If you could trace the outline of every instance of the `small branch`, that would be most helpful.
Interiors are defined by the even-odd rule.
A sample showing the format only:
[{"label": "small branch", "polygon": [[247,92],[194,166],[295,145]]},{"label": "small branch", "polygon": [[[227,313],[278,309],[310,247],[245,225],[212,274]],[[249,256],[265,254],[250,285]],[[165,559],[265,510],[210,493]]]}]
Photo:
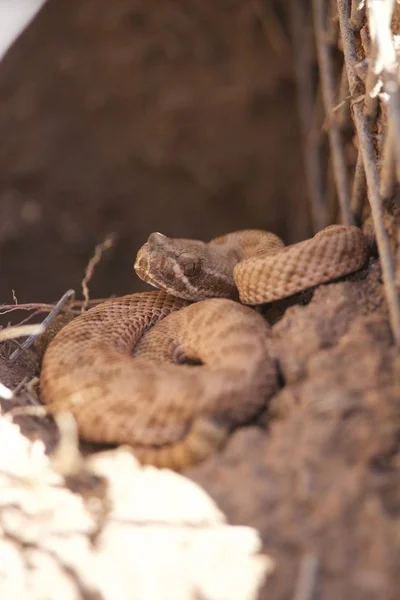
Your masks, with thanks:
[{"label": "small branch", "polygon": [[13,304],[12,305],[8,304],[4,304],[0,305],[0,316],[13,312],[21,310],[29,311],[30,310],[39,310],[48,311],[52,309],[53,305],[49,304],[37,303],[28,303],[26,304],[21,304],[17,305]]},{"label": "small branch", "polygon": [[22,351],[30,347],[41,334],[45,331],[48,326],[64,308],[66,304],[70,302],[74,298],[75,294],[75,290],[68,290],[62,297],[53,309],[42,322],[40,326],[41,328],[40,333],[36,333],[29,336],[19,348],[18,348],[10,355],[9,360],[13,361],[20,355]]},{"label": "small branch", "polygon": [[358,62],[353,65],[355,71],[361,80],[365,83],[366,81],[367,76],[368,72],[368,66],[369,62],[368,58],[365,58],[365,59]]},{"label": "small branch", "polygon": [[312,554],[306,554],[302,559],[300,566],[299,573],[293,598],[293,600],[311,600],[315,597],[317,577],[320,564],[318,557]]},{"label": "small branch", "polygon": [[380,89],[381,85],[372,67],[373,62],[373,58],[372,56],[368,67],[367,76],[365,82],[365,110],[366,114],[370,119],[375,120],[377,116],[378,108],[378,96]]},{"label": "small branch", "polygon": [[84,299],[81,310],[83,312],[85,311],[88,305],[89,301],[89,291],[88,284],[93,275],[95,267],[100,261],[104,252],[112,247],[115,239],[114,234],[109,234],[100,244],[96,245],[93,257],[90,259],[85,271],[85,275],[81,283],[82,287],[82,291]]},{"label": "small branch", "polygon": [[36,336],[40,335],[44,332],[44,328],[42,324],[33,325],[11,326],[6,328],[0,331],[0,342],[2,342],[21,337],[30,336]]},{"label": "small branch", "polygon": [[291,18],[292,36],[294,49],[293,56],[295,71],[300,122],[304,147],[305,171],[311,207],[311,215],[314,233],[318,231],[328,224],[326,203],[324,193],[322,159],[320,147],[321,141],[315,126],[316,98],[317,96],[313,79],[313,67],[315,56],[312,31],[309,21],[306,4],[297,0],[293,0],[291,7]]},{"label": "small branch", "polygon": [[361,152],[359,151],[357,156],[357,160],[355,168],[352,189],[351,206],[355,219],[357,223],[361,223],[362,219],[362,211],[365,201],[367,195],[366,180],[365,173],[362,156]]},{"label": "small branch", "polygon": [[[53,310],[56,305],[54,304],[32,303],[27,303],[16,305],[4,304],[0,305],[0,316],[13,312],[18,311],[35,311],[35,314],[38,314],[42,312],[49,312]],[[69,308],[67,309],[73,312],[78,312],[78,306],[80,313],[80,308],[83,304],[87,303],[83,300],[74,300]],[[106,301],[115,296],[111,296],[106,298],[90,299],[87,304],[93,306]],[[23,320],[20,324],[23,324]]]},{"label": "small branch", "polygon": [[352,29],[357,32],[361,29],[365,16],[365,0],[352,0],[351,6],[351,10],[350,23]]},{"label": "small branch", "polygon": [[400,171],[400,93],[398,81],[398,65],[391,27],[391,23],[394,4],[394,0],[367,0],[367,5],[370,29],[372,48],[373,46],[375,60],[373,66],[375,76],[380,78],[383,86],[384,91],[388,97],[388,117],[393,128],[393,141],[396,163]]},{"label": "small branch", "polygon": [[396,182],[395,169],[395,162],[393,138],[393,132],[392,127],[388,123],[386,139],[384,144],[382,164],[381,172],[380,191],[381,196],[386,199],[391,198],[394,192],[394,187]]},{"label": "small branch", "polygon": [[[358,136],[360,150],[365,171],[369,194],[369,199],[379,253],[382,266],[382,272],[392,331],[396,344],[400,345],[400,304],[395,282],[395,270],[394,263],[390,248],[390,241],[383,222],[382,200],[379,189],[379,179],[374,148],[367,120],[359,103],[353,103],[354,120]],[[358,92],[358,81],[352,66],[357,62],[354,35],[349,23],[349,17],[350,5],[349,0],[337,0],[338,6],[343,48],[348,71],[350,91],[355,96]]]},{"label": "small branch", "polygon": [[326,28],[326,23],[325,4],[324,0],[313,0],[314,21],[316,36],[317,50],[325,112],[330,122],[328,133],[332,159],[334,176],[341,210],[342,223],[347,224],[353,224],[353,218],[350,209],[350,201],[349,184],[346,161],[344,153],[341,133],[339,125],[330,117],[335,106],[335,95],[336,95],[334,78],[331,61],[330,50],[325,41],[327,33]]},{"label": "small branch", "polygon": [[52,467],[61,475],[66,476],[75,474],[82,470],[83,464],[83,459],[79,449],[79,438],[77,424],[75,419],[71,413],[67,412],[58,412],[53,415],[59,431],[60,435],[59,441],[56,448],[50,458]]},{"label": "small branch", "polygon": [[350,104],[351,95],[349,93],[349,86],[346,66],[344,65],[342,69],[339,91],[339,104],[332,109],[337,113],[337,121],[341,129],[344,129],[347,125],[351,123],[351,119]]}]

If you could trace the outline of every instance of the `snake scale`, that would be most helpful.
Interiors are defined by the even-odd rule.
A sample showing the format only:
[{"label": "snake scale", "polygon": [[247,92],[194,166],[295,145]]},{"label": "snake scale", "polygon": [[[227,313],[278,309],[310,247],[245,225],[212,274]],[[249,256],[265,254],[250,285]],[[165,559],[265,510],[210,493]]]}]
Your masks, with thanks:
[{"label": "snake scale", "polygon": [[325,282],[341,277],[362,267],[367,257],[367,246],[363,233],[356,227],[335,225],[326,228],[308,240],[287,246],[274,234],[257,230],[238,231],[214,239],[207,243],[196,240],[172,239],[154,232],[137,254],[135,271],[143,280],[157,287],[158,291],[139,293],[109,300],[80,315],[61,330],[50,343],[44,355],[40,380],[42,398],[52,411],[70,410],[76,419],[81,437],[89,441],[130,445],[142,463],[179,470],[204,459],[221,447],[234,428],[251,420],[261,412],[278,387],[276,367],[269,351],[270,327],[264,318],[248,306],[271,302]]}]

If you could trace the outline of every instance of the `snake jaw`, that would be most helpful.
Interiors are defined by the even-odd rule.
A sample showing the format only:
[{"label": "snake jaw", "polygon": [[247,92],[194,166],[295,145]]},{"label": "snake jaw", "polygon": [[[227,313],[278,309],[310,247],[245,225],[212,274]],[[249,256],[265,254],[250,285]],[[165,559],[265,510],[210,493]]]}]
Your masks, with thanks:
[{"label": "snake jaw", "polygon": [[148,255],[144,246],[143,246],[137,255],[134,265],[134,269],[135,271],[141,279],[150,285],[160,290],[160,286],[158,283],[150,273],[150,260]]}]

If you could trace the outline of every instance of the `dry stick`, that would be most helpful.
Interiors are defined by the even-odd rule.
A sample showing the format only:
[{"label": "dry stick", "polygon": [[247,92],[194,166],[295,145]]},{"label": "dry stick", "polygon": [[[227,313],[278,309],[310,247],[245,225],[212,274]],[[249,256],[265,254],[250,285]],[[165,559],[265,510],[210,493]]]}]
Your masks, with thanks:
[{"label": "dry stick", "polygon": [[[392,331],[396,344],[400,345],[400,305],[395,283],[395,268],[390,249],[390,241],[384,226],[382,216],[382,201],[379,191],[379,178],[376,163],[376,158],[373,144],[368,127],[368,122],[359,103],[353,103],[354,120],[358,136],[360,150],[364,166],[369,193],[369,200],[382,267],[382,272]],[[349,13],[350,5],[349,0],[337,0],[338,4],[340,24],[344,54],[348,72],[350,91],[355,97],[358,92],[357,77],[352,67],[357,61],[354,36],[349,24]]]},{"label": "dry stick", "polygon": [[306,554],[302,559],[300,566],[298,579],[297,580],[293,600],[311,600],[315,597],[316,591],[316,585],[319,567],[320,567],[320,560],[315,554]]},{"label": "dry stick", "polygon": [[[49,312],[53,310],[56,304],[30,303],[25,304],[20,304],[16,305],[4,304],[0,305],[0,316],[13,312],[18,311],[27,311],[34,310],[35,312],[27,318],[31,318],[36,315],[43,312]],[[74,300],[71,304],[71,306],[67,309],[73,312],[78,312],[78,307],[81,307],[83,304],[87,304],[91,306],[99,304],[104,302],[115,296],[110,296],[105,298],[90,299],[87,303],[83,300]],[[21,326],[25,321],[25,320],[20,322]]]},{"label": "dry stick", "polygon": [[102,255],[104,251],[109,249],[113,246],[115,237],[114,234],[108,234],[101,244],[96,245],[93,257],[89,261],[85,271],[85,275],[81,283],[82,287],[82,291],[84,299],[81,309],[82,313],[85,311],[89,303],[89,291],[88,284],[90,280],[93,275],[95,266],[100,262]]},{"label": "dry stick", "polygon": [[357,157],[352,187],[351,205],[352,211],[357,222],[361,224],[362,211],[367,194],[366,183],[366,179],[362,156],[362,154],[359,150]]},{"label": "dry stick", "polygon": [[51,465],[58,473],[64,476],[75,474],[82,470],[83,464],[83,459],[79,449],[79,437],[77,423],[72,413],[64,412],[60,412],[53,415],[55,421],[58,427],[60,437],[56,448],[50,457]]},{"label": "dry stick", "polygon": [[368,23],[367,23],[361,28],[360,33],[360,37],[362,45],[362,48],[364,52],[366,59],[368,63],[370,62],[371,48],[371,44],[369,28]]},{"label": "dry stick", "polygon": [[35,335],[41,335],[44,331],[43,325],[39,324],[33,325],[25,325],[11,326],[4,329],[0,331],[0,342],[6,341],[20,337]]},{"label": "dry stick", "polygon": [[365,83],[367,77],[368,71],[368,66],[369,62],[368,58],[364,58],[366,59],[360,61],[354,65],[354,69],[361,80]]},{"label": "dry stick", "polygon": [[[39,335],[43,333],[44,329],[43,325],[37,324],[36,325],[12,326],[0,331],[0,342],[6,341],[20,337],[27,336],[32,334]],[[2,383],[0,381],[0,397],[8,400],[12,399],[16,390],[13,391]]]},{"label": "dry stick", "polygon": [[325,38],[325,43],[332,46],[336,47],[338,42],[339,36],[339,23],[338,19],[337,8],[334,2],[328,2],[327,13],[327,34]]},{"label": "dry stick", "polygon": [[333,109],[336,114],[337,122],[341,129],[344,129],[351,120],[350,102],[349,101],[351,97],[349,94],[349,86],[346,67],[343,65],[340,82],[339,93],[339,104]]},{"label": "dry stick", "polygon": [[367,0],[367,6],[369,19],[371,39],[375,59],[373,67],[376,76],[381,78],[384,90],[388,96],[388,117],[393,128],[393,140],[397,174],[400,176],[400,93],[398,81],[398,66],[391,28],[391,22],[394,4],[394,0]]},{"label": "dry stick", "polygon": [[[73,299],[75,295],[75,291],[71,289],[67,291],[57,303],[53,309],[41,323],[42,330],[45,330],[47,327],[63,309],[67,303]],[[22,351],[26,349],[32,345],[40,334],[36,333],[36,334],[31,335],[24,341],[22,345],[18,348],[10,355],[9,360],[13,361],[20,355]]]},{"label": "dry stick", "polygon": [[368,25],[365,25],[361,28],[360,35],[361,42],[365,57],[367,58],[366,73],[365,77],[363,81],[365,85],[365,113],[372,119],[376,119],[378,108],[378,95],[381,85],[375,72],[374,67],[376,55],[376,51],[375,46],[371,46],[370,34]]},{"label": "dry stick", "polygon": [[[376,119],[378,108],[378,94],[380,90],[381,84],[377,77],[373,67],[375,63],[375,47],[371,47],[370,32],[369,33],[368,23],[360,29],[360,37],[362,46],[366,60],[366,72],[362,79],[365,85],[365,113],[372,119]],[[359,63],[357,63],[357,74],[359,74]]]},{"label": "dry stick", "polygon": [[311,28],[308,24],[307,16],[304,12],[306,8],[305,3],[293,0],[291,8],[291,21],[294,50],[294,57],[297,92],[300,122],[304,147],[305,171],[311,206],[311,215],[314,233],[328,225],[326,203],[324,197],[324,190],[319,136],[313,135],[312,124],[314,120],[315,104],[315,98],[312,68],[312,59],[314,54],[312,44],[313,40]]},{"label": "dry stick", "polygon": [[381,172],[380,193],[383,198],[390,198],[393,196],[396,179],[395,174],[395,162],[393,138],[393,130],[389,122],[387,130],[386,139],[384,144],[382,165]]},{"label": "dry stick", "polygon": [[317,50],[323,97],[326,115],[330,120],[330,125],[328,131],[333,167],[334,175],[341,212],[342,222],[347,225],[353,224],[353,217],[350,210],[350,203],[349,184],[346,161],[344,153],[341,132],[339,126],[334,119],[330,119],[333,110],[335,106],[335,86],[330,54],[330,50],[326,43],[326,17],[324,7],[325,3],[324,0],[313,0],[314,22],[316,36]]},{"label": "dry stick", "polygon": [[378,108],[378,94],[380,90],[381,85],[372,67],[374,61],[372,56],[370,61],[366,79],[365,84],[365,113],[371,120],[375,120],[377,116]]},{"label": "dry stick", "polygon": [[4,304],[0,305],[0,315],[2,316],[9,313],[22,310],[27,310],[25,311],[33,310],[37,310],[50,311],[55,306],[50,304],[34,303],[29,303],[27,304],[22,304],[16,305]]},{"label": "dry stick", "polygon": [[326,184],[326,201],[328,209],[329,221],[331,223],[337,223],[340,218],[340,207],[338,206],[336,189],[332,164],[328,163],[327,167]]},{"label": "dry stick", "polygon": [[364,20],[365,14],[365,0],[353,0],[351,6],[351,11],[350,24],[353,30],[357,33],[361,28]]}]

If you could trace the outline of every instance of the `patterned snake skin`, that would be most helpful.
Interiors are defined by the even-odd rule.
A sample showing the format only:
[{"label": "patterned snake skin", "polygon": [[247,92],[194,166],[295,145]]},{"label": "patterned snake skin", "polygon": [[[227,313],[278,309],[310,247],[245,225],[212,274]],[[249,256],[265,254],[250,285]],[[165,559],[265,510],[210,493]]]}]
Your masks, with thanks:
[{"label": "patterned snake skin", "polygon": [[89,441],[130,445],[141,462],[178,470],[204,459],[221,447],[232,429],[253,419],[263,410],[278,387],[276,369],[269,352],[270,326],[260,314],[234,300],[249,304],[270,302],[324,282],[343,276],[360,268],[366,260],[367,250],[363,233],[355,227],[330,226],[309,240],[285,247],[280,239],[272,233],[254,230],[235,232],[206,243],[194,240],[171,239],[158,233],[152,234],[137,255],[135,270],[141,278],[162,290],[131,295],[113,299],[91,309],[71,322],[58,333],[45,351],[41,375],[42,398],[52,411],[71,411],[76,418],[81,437]]}]

